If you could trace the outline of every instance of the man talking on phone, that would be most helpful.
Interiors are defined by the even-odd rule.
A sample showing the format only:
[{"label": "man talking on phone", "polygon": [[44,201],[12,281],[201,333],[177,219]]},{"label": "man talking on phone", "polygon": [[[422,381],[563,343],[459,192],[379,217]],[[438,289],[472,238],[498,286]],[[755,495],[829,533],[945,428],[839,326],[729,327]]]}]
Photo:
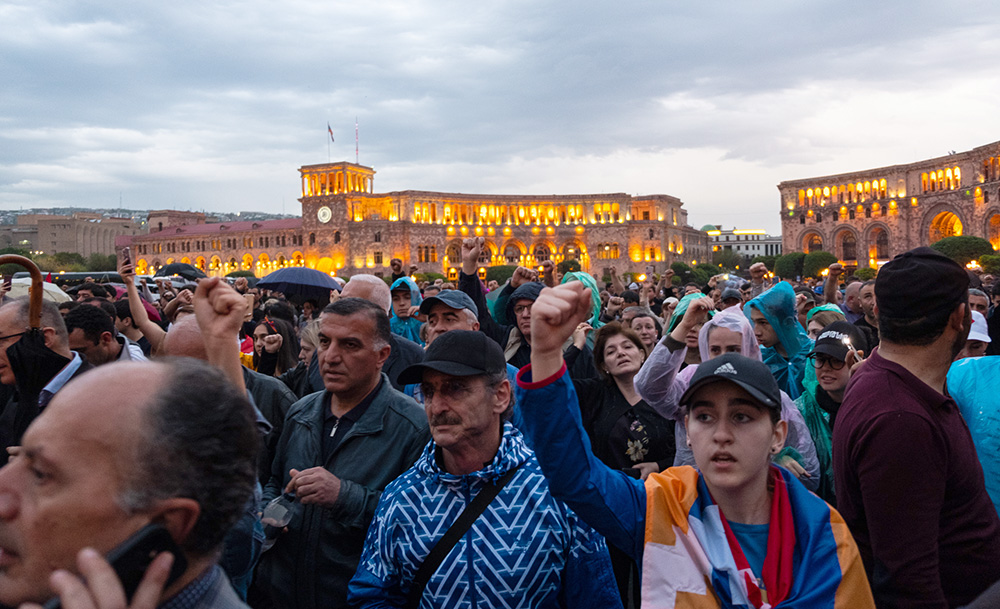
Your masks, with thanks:
[{"label": "man talking on phone", "polygon": [[[194,297],[194,306],[209,352],[221,351],[223,369],[185,358],[160,362],[107,364],[66,384],[25,432],[21,447],[0,473],[0,604],[42,603],[57,596],[65,609],[109,609],[114,608],[245,609],[216,562],[226,533],[241,515],[254,489],[258,440],[253,411],[246,398],[233,336],[242,320],[244,299],[217,278],[202,280]],[[158,554],[147,569],[145,559],[118,561],[112,566],[103,557],[152,523],[160,525],[170,534],[160,543],[138,545]],[[142,578],[130,600],[120,581]],[[173,564],[184,565],[170,578]],[[111,394],[116,400],[94,399]]]}]

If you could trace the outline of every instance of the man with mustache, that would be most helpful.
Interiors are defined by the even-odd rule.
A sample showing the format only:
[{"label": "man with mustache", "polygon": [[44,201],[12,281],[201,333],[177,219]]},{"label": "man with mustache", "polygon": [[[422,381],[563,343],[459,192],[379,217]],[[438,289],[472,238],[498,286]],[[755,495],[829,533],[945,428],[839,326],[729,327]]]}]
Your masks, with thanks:
[{"label": "man with mustache", "polygon": [[[411,365],[400,374],[401,383],[420,383],[432,437],[415,465],[385,489],[370,529],[359,568],[350,585],[350,603],[361,607],[414,606],[451,608],[460,606],[612,608],[621,606],[604,540],[564,504],[551,496],[539,465],[520,432],[506,421],[512,396],[504,355],[497,343],[481,332],[455,329],[437,336],[428,348],[422,363]],[[420,576],[425,563],[433,565],[434,552],[443,552],[449,546],[437,547],[468,504],[478,501],[495,487],[500,489],[434,569]]]},{"label": "man with mustache", "polygon": [[[395,390],[381,369],[389,355],[391,338],[389,320],[383,308],[363,298],[347,297],[330,304],[321,313],[317,355],[325,390],[304,397],[289,409],[273,463],[271,479],[264,492],[265,502],[290,491],[295,493],[295,513],[285,532],[280,533],[273,547],[262,555],[256,586],[277,608],[322,609],[346,607],[347,584],[358,564],[365,535],[384,487],[409,468],[421,453],[429,438],[426,416],[412,399]],[[267,606],[267,600],[257,600],[255,606]]]}]

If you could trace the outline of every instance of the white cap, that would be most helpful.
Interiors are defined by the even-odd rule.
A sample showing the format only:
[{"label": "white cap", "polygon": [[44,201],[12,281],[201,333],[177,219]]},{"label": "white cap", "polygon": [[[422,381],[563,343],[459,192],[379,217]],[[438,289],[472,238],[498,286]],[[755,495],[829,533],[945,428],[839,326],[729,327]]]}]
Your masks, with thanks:
[{"label": "white cap", "polygon": [[973,323],[969,334],[967,340],[975,340],[990,343],[991,339],[988,333],[988,328],[986,319],[979,311],[972,311],[972,315]]}]

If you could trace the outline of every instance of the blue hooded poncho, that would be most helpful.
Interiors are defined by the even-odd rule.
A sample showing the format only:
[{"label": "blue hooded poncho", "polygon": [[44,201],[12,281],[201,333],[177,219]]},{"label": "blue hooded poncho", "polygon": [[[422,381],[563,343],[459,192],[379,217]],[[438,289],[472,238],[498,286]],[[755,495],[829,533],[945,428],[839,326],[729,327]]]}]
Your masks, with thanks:
[{"label": "blue hooded poncho", "polygon": [[[391,331],[396,334],[424,346],[424,342],[420,338],[420,330],[422,323],[417,319],[412,317],[406,318],[401,318],[396,315],[395,311],[395,307],[392,307],[390,322]],[[408,277],[402,277],[394,282],[390,288],[391,292],[408,289],[410,293],[410,301],[412,306],[419,306],[422,301],[419,289],[415,283]]]},{"label": "blue hooded poncho", "polygon": [[812,351],[813,343],[799,322],[797,313],[795,292],[788,282],[781,282],[744,305],[744,314],[753,323],[751,312],[754,308],[759,311],[771,325],[787,355],[787,359],[781,356],[775,348],[761,346],[763,360],[769,367],[780,388],[794,400],[802,394],[807,355]]}]

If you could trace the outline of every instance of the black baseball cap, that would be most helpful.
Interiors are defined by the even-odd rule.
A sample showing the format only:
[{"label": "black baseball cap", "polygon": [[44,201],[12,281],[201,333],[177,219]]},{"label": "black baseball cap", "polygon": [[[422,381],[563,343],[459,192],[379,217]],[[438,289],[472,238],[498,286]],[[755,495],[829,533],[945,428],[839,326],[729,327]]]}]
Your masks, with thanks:
[{"label": "black baseball cap", "polygon": [[735,353],[728,353],[700,364],[691,379],[689,386],[680,399],[679,404],[687,406],[695,393],[705,385],[722,380],[732,382],[745,390],[767,408],[780,411],[781,407],[781,391],[770,370],[763,362]]},{"label": "black baseball cap", "polygon": [[471,311],[478,317],[478,309],[472,298],[465,293],[459,290],[447,290],[441,290],[438,294],[429,297],[423,300],[420,306],[420,313],[424,315],[428,314],[435,303],[440,302],[453,309],[466,309]]},{"label": "black baseball cap", "polygon": [[423,361],[409,366],[398,375],[399,384],[414,384],[422,382],[424,370],[433,370],[447,375],[465,377],[469,376],[490,375],[506,372],[506,361],[503,352],[498,344],[482,332],[465,330],[451,330],[437,337],[426,350]]},{"label": "black baseball cap", "polygon": [[723,302],[733,299],[740,301],[742,301],[742,296],[741,292],[737,289],[729,287],[722,291],[720,299]]},{"label": "black baseball cap", "polygon": [[875,281],[874,288],[879,314],[892,319],[917,319],[945,309],[953,310],[959,303],[967,301],[968,295],[969,279],[966,269],[940,252],[929,247],[918,247],[897,256],[881,267]]},{"label": "black baseball cap", "polygon": [[859,327],[846,321],[836,321],[823,328],[815,343],[814,347],[809,355],[818,354],[823,354],[845,362],[848,354],[852,348],[867,353],[868,349],[867,341]]}]

